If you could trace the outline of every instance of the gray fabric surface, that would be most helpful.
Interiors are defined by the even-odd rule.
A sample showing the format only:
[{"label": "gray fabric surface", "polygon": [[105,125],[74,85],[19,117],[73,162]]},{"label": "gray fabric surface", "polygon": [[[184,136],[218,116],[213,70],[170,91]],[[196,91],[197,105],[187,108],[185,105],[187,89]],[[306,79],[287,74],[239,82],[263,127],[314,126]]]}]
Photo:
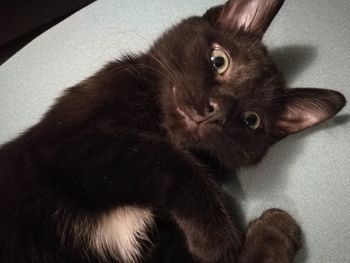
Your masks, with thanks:
[{"label": "gray fabric surface", "polygon": [[[107,61],[117,57],[124,52],[145,50],[149,45],[165,28],[188,15],[201,14],[209,7],[224,2],[217,0],[158,0],[152,1],[130,0],[126,1],[108,0],[100,0],[68,18],[33,41],[0,67],[0,144],[15,137],[26,128],[37,122],[54,100],[63,90],[90,75]],[[272,207],[279,207],[288,211],[298,220],[304,230],[305,248],[298,254],[297,262],[323,263],[334,262],[340,263],[350,262],[350,142],[349,138],[350,126],[350,110],[348,105],[338,117],[318,127],[290,137],[272,148],[263,162],[256,166],[238,170],[238,180],[229,189],[241,204],[247,220],[259,215],[263,210]],[[289,85],[295,87],[304,86],[332,88],[341,91],[350,100],[350,0],[288,0],[265,36],[265,41],[269,46],[274,58],[286,75]]]}]

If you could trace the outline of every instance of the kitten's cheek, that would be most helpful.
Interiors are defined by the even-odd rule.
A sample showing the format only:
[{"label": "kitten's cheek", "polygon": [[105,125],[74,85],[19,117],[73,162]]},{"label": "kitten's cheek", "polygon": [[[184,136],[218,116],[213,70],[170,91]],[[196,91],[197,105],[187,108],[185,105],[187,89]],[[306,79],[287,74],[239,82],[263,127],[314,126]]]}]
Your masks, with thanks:
[{"label": "kitten's cheek", "polygon": [[224,84],[228,82],[230,81],[228,80],[230,80],[233,73],[233,71],[230,66],[230,68],[223,74],[222,75],[218,74],[217,75],[215,78],[219,83],[223,85]]},{"label": "kitten's cheek", "polygon": [[211,142],[215,142],[220,136],[221,128],[218,126],[214,124],[203,124],[205,125],[200,125],[198,128],[198,135],[202,143]]}]

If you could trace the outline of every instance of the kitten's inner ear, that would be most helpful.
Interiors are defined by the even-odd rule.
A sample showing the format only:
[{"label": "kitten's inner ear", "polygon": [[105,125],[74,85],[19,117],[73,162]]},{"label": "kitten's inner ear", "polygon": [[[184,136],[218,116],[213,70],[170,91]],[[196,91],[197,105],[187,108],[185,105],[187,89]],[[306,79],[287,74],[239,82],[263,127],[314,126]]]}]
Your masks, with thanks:
[{"label": "kitten's inner ear", "polygon": [[245,32],[254,34],[262,37],[273,19],[283,4],[284,0],[231,0],[222,6],[213,8],[208,10],[204,17],[208,19],[222,30],[231,31],[243,30]]},{"label": "kitten's inner ear", "polygon": [[302,130],[320,123],[332,117],[342,109],[346,102],[344,96],[340,93],[332,90],[322,89],[301,88],[297,89],[287,89],[283,95],[279,99],[283,99],[285,107],[280,116],[275,123],[274,130],[275,135],[284,137],[290,134],[298,132]]}]

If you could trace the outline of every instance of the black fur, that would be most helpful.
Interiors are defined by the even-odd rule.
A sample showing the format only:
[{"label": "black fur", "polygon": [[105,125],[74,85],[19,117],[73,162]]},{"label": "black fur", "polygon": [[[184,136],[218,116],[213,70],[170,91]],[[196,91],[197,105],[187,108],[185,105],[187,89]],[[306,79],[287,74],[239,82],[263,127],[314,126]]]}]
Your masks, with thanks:
[{"label": "black fur", "polygon": [[[67,90],[40,122],[18,138],[2,146],[0,153],[0,262],[12,263],[89,262],[117,262],[107,251],[103,259],[89,242],[89,236],[97,225],[101,215],[113,209],[127,205],[151,209],[156,216],[156,226],[149,234],[154,244],[153,248],[145,245],[142,262],[235,262],[238,258],[242,240],[241,235],[226,207],[226,197],[220,188],[221,174],[217,168],[222,167],[227,170],[260,161],[270,145],[291,132],[278,122],[282,115],[286,120],[291,103],[296,107],[310,104],[319,106],[309,110],[315,114],[323,113],[320,122],[336,114],[344,105],[345,101],[342,95],[334,91],[303,89],[291,96],[286,88],[282,77],[269,57],[266,49],[261,42],[261,36],[238,28],[221,28],[215,21],[225,19],[225,5],[211,10],[203,17],[193,17],[185,20],[168,31],[145,54],[131,55],[110,63],[90,78]],[[220,44],[231,56],[231,72],[225,78],[218,75],[211,63],[210,58],[214,43]],[[196,112],[199,117],[209,113],[211,99],[220,107],[215,114],[215,120],[190,128],[178,110],[179,107],[189,115]],[[263,122],[258,129],[252,129],[245,124],[241,116],[247,111],[258,112]],[[278,7],[270,14],[268,24],[283,2],[279,1]]]}]

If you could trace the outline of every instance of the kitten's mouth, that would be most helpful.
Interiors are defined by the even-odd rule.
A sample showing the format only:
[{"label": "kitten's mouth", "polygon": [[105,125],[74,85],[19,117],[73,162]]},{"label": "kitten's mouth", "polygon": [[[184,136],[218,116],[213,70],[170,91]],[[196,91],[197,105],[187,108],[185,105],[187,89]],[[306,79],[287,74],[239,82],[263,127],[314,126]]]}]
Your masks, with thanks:
[{"label": "kitten's mouth", "polygon": [[185,125],[185,129],[193,136],[197,139],[204,138],[206,138],[209,133],[218,132],[222,129],[222,125],[223,125],[220,121],[220,120],[213,121],[213,120],[204,121],[200,121],[196,120],[189,114],[178,106],[176,108],[177,113],[181,116],[183,121]]},{"label": "kitten's mouth", "polygon": [[189,114],[188,114],[184,111],[178,106],[177,105],[176,109],[180,116],[182,116],[186,125],[186,126],[189,130],[193,130],[198,128],[199,124],[192,118],[191,118]]},{"label": "kitten's mouth", "polygon": [[200,115],[193,109],[182,108],[178,103],[176,93],[176,89],[174,86],[173,90],[174,102],[176,109],[177,114],[180,116],[185,125],[185,129],[190,132],[197,137],[202,137],[209,132],[213,130],[220,130],[224,124],[224,120],[220,118],[216,118],[210,115],[204,117]]}]

